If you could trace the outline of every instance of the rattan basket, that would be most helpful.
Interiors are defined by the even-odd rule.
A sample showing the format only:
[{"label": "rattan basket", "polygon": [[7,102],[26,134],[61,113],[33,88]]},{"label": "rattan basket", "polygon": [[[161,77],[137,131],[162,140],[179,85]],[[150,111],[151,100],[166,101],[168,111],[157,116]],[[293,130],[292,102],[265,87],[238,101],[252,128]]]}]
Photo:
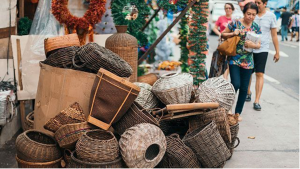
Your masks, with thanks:
[{"label": "rattan basket", "polygon": [[223,108],[218,108],[204,113],[200,115],[189,118],[189,131],[192,131],[197,129],[198,128],[202,127],[211,121],[214,121],[216,124],[219,132],[226,144],[229,143],[231,143],[231,137],[230,128],[226,114],[226,110]]},{"label": "rattan basket", "polygon": [[73,46],[80,46],[80,42],[78,37],[77,34],[69,34],[67,35],[60,36],[48,38],[47,37],[44,41],[44,45],[45,53],[47,56],[49,52],[58,49]]},{"label": "rattan basket", "polygon": [[75,147],[76,143],[80,137],[81,136],[87,131],[96,127],[94,127],[86,122],[81,123],[67,124],[62,126],[55,132],[54,136],[60,147],[63,148],[73,150]]},{"label": "rattan basket", "polygon": [[22,160],[16,156],[16,159],[18,164],[18,168],[61,168],[61,163],[62,157],[56,160],[47,162],[30,162]]},{"label": "rattan basket", "polygon": [[197,156],[198,159],[202,166],[206,168],[212,168],[221,166],[230,156],[230,152],[220,134],[214,121],[213,121],[208,124],[203,127],[205,128],[199,128],[193,131],[188,133],[184,136],[183,141],[188,147],[190,147]]},{"label": "rattan basket", "polygon": [[196,101],[201,103],[210,102],[217,102],[221,105],[219,106],[224,108],[228,111],[230,110],[234,102],[235,98],[235,90],[232,84],[223,78],[223,76],[218,77],[210,78],[201,84],[199,86],[199,99]]},{"label": "rattan basket", "polygon": [[78,158],[84,161],[89,162],[109,162],[114,160],[118,158],[120,154],[119,151],[119,146],[118,142],[116,138],[113,134],[112,132],[99,129],[95,130],[88,131],[81,136],[76,145],[76,152],[78,156]]},{"label": "rattan basket", "polygon": [[152,86],[146,83],[135,82],[133,83],[140,87],[140,92],[138,96],[135,100],[136,102],[140,104],[143,108],[148,109],[156,108],[159,104],[159,100],[157,98],[152,92]]},{"label": "rattan basket", "polygon": [[166,140],[165,136],[161,130],[157,126],[146,123],[142,123],[144,124],[139,124],[126,130],[122,135],[119,141],[121,152],[122,157],[126,164],[130,168],[152,168],[156,166],[160,162],[164,155],[166,150]]},{"label": "rattan basket", "polygon": [[[227,144],[227,145],[229,149],[231,154],[230,159],[233,154],[234,149],[239,145],[240,141],[238,137],[239,127],[239,123],[236,124],[232,126],[230,126],[231,135],[232,139],[232,142]],[[237,144],[235,146],[235,144],[237,140]]]},{"label": "rattan basket", "polygon": [[127,25],[116,25],[117,33],[113,34],[112,36],[108,37],[105,43],[105,47],[113,52],[117,54],[127,62],[129,63],[133,70],[133,74],[129,77],[131,82],[135,82],[137,81],[138,53],[138,44],[137,39],[133,36],[129,34],[126,33],[127,29]]},{"label": "rattan basket", "polygon": [[53,118],[50,119],[44,126],[44,128],[55,133],[62,125],[76,123],[80,123],[86,121],[86,119],[82,109],[79,104],[80,103],[75,102],[67,108],[63,110],[57,115]]},{"label": "rattan basket", "polygon": [[138,82],[146,83],[152,86],[158,79],[159,78],[157,74],[151,73],[141,76],[140,75],[137,79]]},{"label": "rattan basket", "polygon": [[168,104],[172,104],[189,103],[190,99],[191,99],[191,95],[193,88],[193,78],[190,74],[186,73],[179,73],[181,74],[176,73],[172,73],[170,74],[166,74],[156,81],[153,86],[152,91],[157,97],[157,98],[165,104],[168,105]]},{"label": "rattan basket", "polygon": [[81,160],[77,158],[77,155],[75,151],[73,151],[71,155],[71,159],[69,163],[67,164],[67,168],[125,168],[124,164],[121,157],[119,157],[113,161],[109,162],[94,163]]},{"label": "rattan basket", "polygon": [[34,121],[34,111],[30,112],[26,117],[26,118],[24,122],[24,126],[23,130],[26,131],[32,129],[33,129]]},{"label": "rattan basket", "polygon": [[171,135],[166,137],[167,145],[166,153],[165,154],[162,160],[159,165],[160,168],[200,168],[200,165],[195,154],[194,153],[190,148],[183,143],[178,134],[173,134]]},{"label": "rattan basket", "polygon": [[56,160],[62,157],[61,152],[54,138],[46,134],[36,130],[28,130],[19,135],[16,140],[16,147],[18,158],[25,161],[30,162],[47,162]]}]

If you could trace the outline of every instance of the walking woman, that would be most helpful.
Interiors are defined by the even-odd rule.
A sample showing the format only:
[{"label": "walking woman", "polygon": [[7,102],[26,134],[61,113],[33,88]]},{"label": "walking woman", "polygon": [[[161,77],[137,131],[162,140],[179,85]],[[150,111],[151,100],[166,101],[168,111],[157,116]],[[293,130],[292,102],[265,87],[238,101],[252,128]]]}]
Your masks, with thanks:
[{"label": "walking woman", "polygon": [[231,57],[229,62],[229,66],[231,81],[234,87],[236,92],[239,90],[238,98],[235,110],[235,115],[241,122],[242,118],[239,116],[242,112],[246,97],[249,82],[254,66],[253,57],[253,53],[248,51],[244,50],[244,46],[245,48],[260,49],[260,42],[256,44],[250,41],[246,41],[245,39],[248,32],[254,32],[257,34],[261,34],[260,26],[253,21],[258,13],[258,8],[256,4],[252,2],[250,2],[245,5],[243,10],[244,16],[243,18],[235,22],[231,22],[225,30],[221,33],[222,38],[229,38],[235,36],[239,36],[240,40],[237,46],[237,50],[236,51],[237,55]]}]

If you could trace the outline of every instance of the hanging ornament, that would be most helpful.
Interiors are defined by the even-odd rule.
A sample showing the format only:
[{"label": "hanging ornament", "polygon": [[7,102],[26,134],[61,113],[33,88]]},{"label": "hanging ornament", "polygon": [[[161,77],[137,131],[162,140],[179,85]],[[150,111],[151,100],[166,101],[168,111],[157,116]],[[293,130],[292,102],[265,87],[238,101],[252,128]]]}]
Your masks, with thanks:
[{"label": "hanging ornament", "polygon": [[128,5],[123,7],[122,13],[125,17],[126,20],[133,20],[137,19],[138,15],[138,10],[135,4],[133,3],[129,4]]}]

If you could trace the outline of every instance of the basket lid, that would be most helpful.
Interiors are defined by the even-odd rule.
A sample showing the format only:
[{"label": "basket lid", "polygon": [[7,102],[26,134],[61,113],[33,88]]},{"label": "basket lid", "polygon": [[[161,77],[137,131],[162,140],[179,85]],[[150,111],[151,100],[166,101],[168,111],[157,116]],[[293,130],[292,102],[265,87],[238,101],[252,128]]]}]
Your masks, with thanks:
[{"label": "basket lid", "polygon": [[44,41],[44,46],[46,56],[50,51],[51,51],[62,48],[73,46],[80,46],[80,42],[78,37],[77,34],[70,34],[66,35],[47,38]]}]

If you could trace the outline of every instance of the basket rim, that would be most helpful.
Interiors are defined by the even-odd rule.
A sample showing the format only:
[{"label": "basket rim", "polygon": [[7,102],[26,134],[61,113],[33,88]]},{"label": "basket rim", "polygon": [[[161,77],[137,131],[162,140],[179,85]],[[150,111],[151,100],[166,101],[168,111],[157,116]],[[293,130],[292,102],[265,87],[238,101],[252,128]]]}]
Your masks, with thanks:
[{"label": "basket rim", "polygon": [[[103,141],[116,140],[116,138],[112,132],[108,130],[94,129],[95,130],[90,130],[85,132],[84,134],[89,140],[93,140],[98,142],[101,141],[99,142]],[[89,136],[88,133],[90,133],[93,132],[100,133],[98,132],[109,134],[112,138],[104,140],[103,139],[99,140],[101,139],[96,139]]]},{"label": "basket rim", "polygon": [[[45,133],[38,130],[33,129],[29,129],[31,130],[28,130],[22,133],[26,139],[28,139],[37,144],[44,146],[51,147],[55,147],[57,146],[57,142],[56,142],[55,138],[54,138],[50,135]],[[47,144],[41,143],[31,139],[27,136],[27,132],[28,134],[29,132],[33,132],[40,133],[47,136],[47,137],[51,138],[54,142],[54,144]]]},{"label": "basket rim", "polygon": [[[209,125],[214,125],[212,124],[216,125],[214,121],[209,121],[211,122],[206,123],[203,127],[199,128],[196,129],[191,132],[188,132],[184,137],[182,140],[183,141],[187,141],[192,139],[199,135],[201,132],[202,131],[206,129]],[[188,136],[192,133],[195,132],[196,132],[196,134],[192,136]]]},{"label": "basket rim", "polygon": [[45,165],[54,164],[62,160],[64,158],[62,157],[54,161],[46,162],[40,163],[42,162],[29,162],[19,159],[17,155],[16,156],[16,160],[21,163],[29,165]]},{"label": "basket rim", "polygon": [[78,163],[90,165],[97,165],[95,166],[102,165],[106,165],[118,163],[122,159],[121,156],[120,156],[114,160],[110,162],[109,162],[93,163],[85,161],[83,161],[75,157],[74,155],[75,153],[77,157],[77,154],[75,150],[71,152],[71,159],[77,162]]},{"label": "basket rim", "polygon": [[28,118],[35,113],[34,112],[33,110],[32,112],[31,112],[26,116],[26,120],[32,123],[34,123],[34,121]]}]

